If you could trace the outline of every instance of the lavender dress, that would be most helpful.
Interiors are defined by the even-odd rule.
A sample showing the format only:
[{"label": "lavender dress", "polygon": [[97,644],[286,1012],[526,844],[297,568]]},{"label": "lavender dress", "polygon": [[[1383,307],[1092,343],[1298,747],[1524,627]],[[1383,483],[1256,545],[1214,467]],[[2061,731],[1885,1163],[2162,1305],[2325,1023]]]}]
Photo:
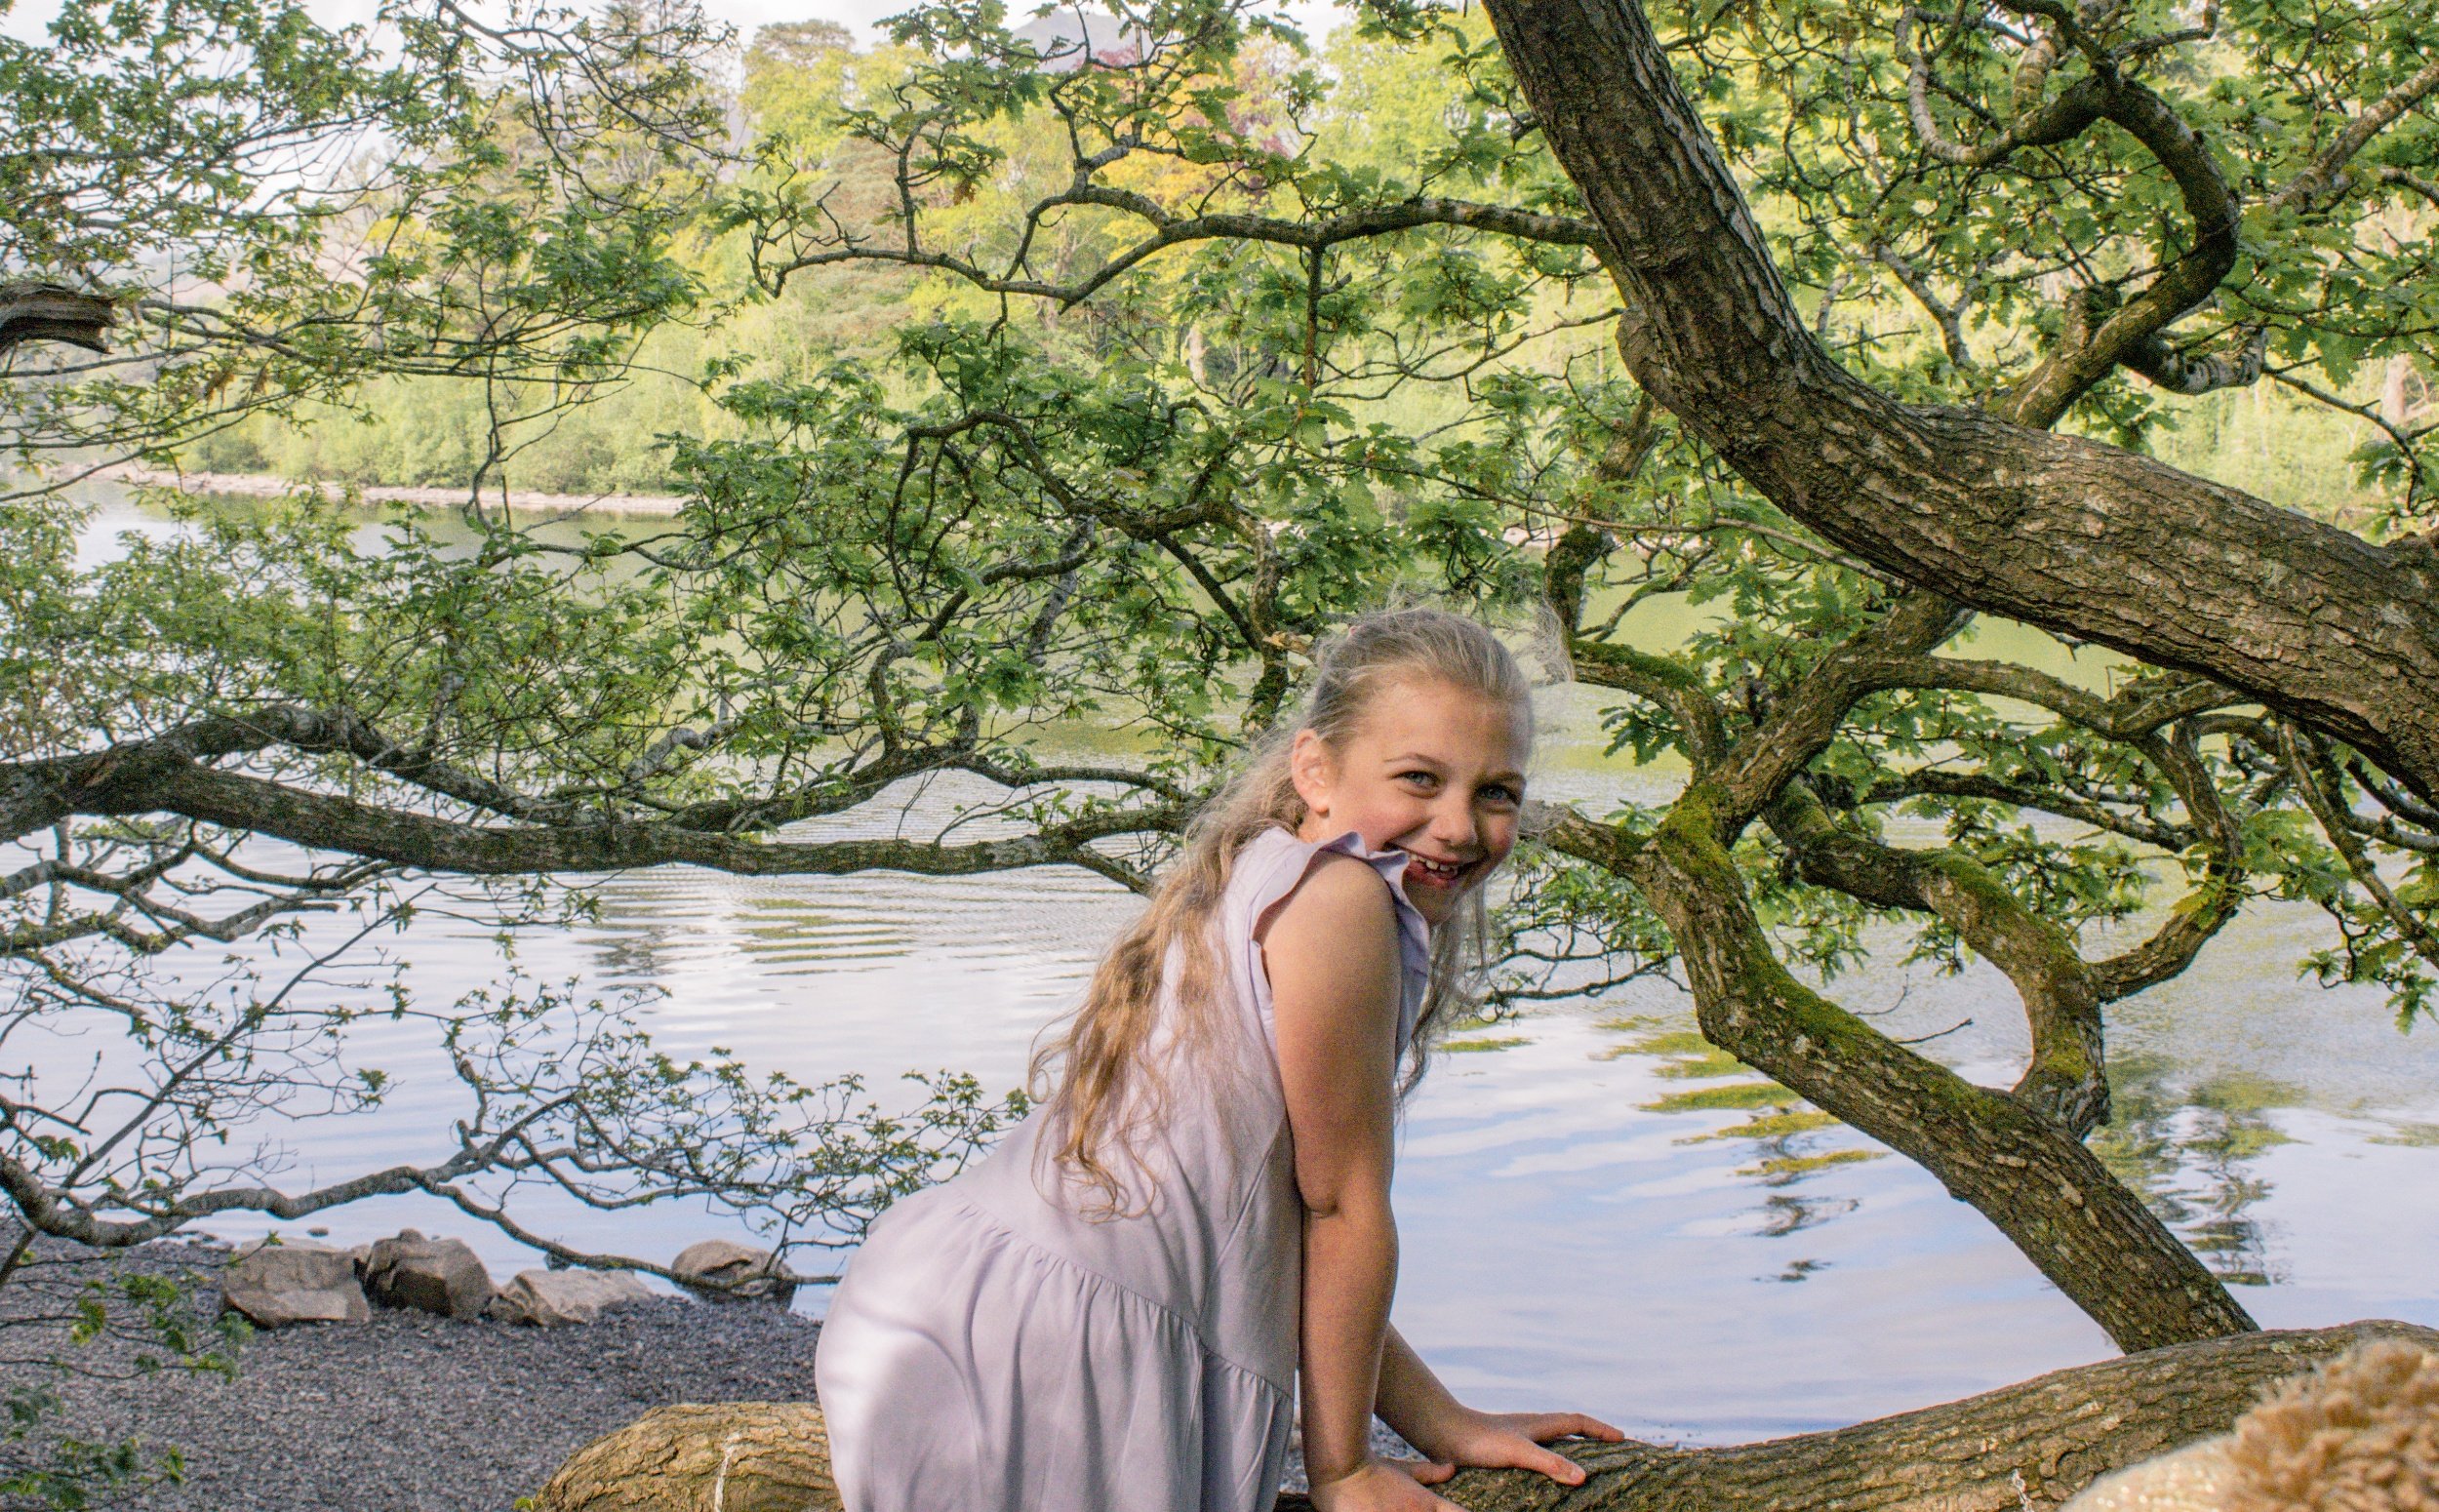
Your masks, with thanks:
[{"label": "lavender dress", "polygon": [[1139,1141],[1150,1181],[1134,1176],[1134,1214],[1098,1222],[1078,1214],[1078,1188],[1040,1152],[1044,1114],[1029,1117],[990,1156],[952,1181],[902,1200],[878,1221],[833,1298],[816,1358],[817,1388],[831,1439],[832,1467],[849,1512],[1268,1512],[1281,1480],[1293,1413],[1300,1279],[1300,1210],[1277,1064],[1270,991],[1252,931],[1264,912],[1294,890],[1318,853],[1336,850],[1370,861],[1389,883],[1400,927],[1404,974],[1398,1048],[1411,1041],[1428,978],[1428,926],[1403,893],[1404,852],[1369,852],[1354,831],[1314,844],[1274,826],[1241,848],[1213,926],[1222,953],[1225,1030],[1173,1087],[1167,1126]]}]

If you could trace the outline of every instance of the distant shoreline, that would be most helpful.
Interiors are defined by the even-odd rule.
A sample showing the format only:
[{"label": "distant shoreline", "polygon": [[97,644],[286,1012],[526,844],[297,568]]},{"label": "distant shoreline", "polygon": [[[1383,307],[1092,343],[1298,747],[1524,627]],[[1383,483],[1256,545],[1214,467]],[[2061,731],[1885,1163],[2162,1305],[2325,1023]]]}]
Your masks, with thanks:
[{"label": "distant shoreline", "polygon": [[[123,463],[100,470],[99,478],[134,485],[174,488],[188,494],[253,497],[280,497],[305,487],[330,497],[347,492],[348,485],[294,480],[270,474],[172,471]],[[505,495],[505,506],[514,513],[670,516],[678,513],[686,500],[680,496],[599,494],[562,494],[511,491]],[[353,487],[355,496],[369,502],[398,502],[436,505],[461,505],[468,497],[464,487],[368,485]],[[499,493],[486,489],[483,502],[494,505],[501,501]]]}]

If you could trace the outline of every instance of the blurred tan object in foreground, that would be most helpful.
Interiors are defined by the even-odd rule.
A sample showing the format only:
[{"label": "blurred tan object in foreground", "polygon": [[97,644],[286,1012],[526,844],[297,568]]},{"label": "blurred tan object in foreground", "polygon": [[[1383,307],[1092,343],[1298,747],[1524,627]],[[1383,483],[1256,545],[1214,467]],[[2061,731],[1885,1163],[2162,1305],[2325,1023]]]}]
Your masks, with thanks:
[{"label": "blurred tan object in foreground", "polygon": [[2066,1504],[2062,1512],[2439,1512],[2439,1355],[2405,1342],[2382,1341],[2356,1348],[2332,1363],[2283,1383],[2264,1402],[2238,1420],[2232,1432],[2103,1478]]},{"label": "blurred tan object in foreground", "polygon": [[630,1425],[585,1447],[566,1462],[531,1503],[537,1512],[840,1512],[841,1504],[830,1474],[825,1423],[818,1406],[793,1402],[669,1406],[654,1410]]}]

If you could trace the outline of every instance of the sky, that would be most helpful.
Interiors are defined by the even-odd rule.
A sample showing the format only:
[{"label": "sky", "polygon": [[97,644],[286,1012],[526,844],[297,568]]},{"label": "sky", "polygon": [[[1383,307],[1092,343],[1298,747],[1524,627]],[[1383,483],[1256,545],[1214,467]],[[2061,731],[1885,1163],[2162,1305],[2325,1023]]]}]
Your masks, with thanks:
[{"label": "sky", "polygon": [[[860,40],[868,44],[879,38],[879,20],[908,8],[912,0],[705,0],[705,11],[715,19],[736,23],[742,41],[749,41],[752,29],[769,22],[826,19],[852,26]],[[0,19],[0,33],[39,44],[49,20],[58,12],[59,0],[20,0]],[[1283,0],[1279,6],[1316,44],[1344,14],[1325,0]],[[376,8],[375,0],[312,0],[307,9],[326,26],[370,21]],[[1011,0],[1011,18],[1023,18],[1033,9],[1023,0]]]}]

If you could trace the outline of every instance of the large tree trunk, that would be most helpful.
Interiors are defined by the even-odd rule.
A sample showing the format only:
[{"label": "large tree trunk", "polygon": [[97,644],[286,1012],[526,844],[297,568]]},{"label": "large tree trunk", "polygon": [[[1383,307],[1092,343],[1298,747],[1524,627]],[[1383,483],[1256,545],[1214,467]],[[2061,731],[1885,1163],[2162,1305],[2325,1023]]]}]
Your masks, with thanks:
[{"label": "large tree trunk", "polygon": [[1870,562],[1971,606],[2121,649],[2155,664],[2204,674],[2357,745],[2429,800],[2439,796],[2439,581],[2419,554],[2390,549],[2116,448],[2034,429],[1975,411],[1903,406],[1850,376],[1815,340],[1773,264],[1739,190],[1634,0],[1489,0],[1488,11],[1526,98],[1608,243],[1608,261],[1629,308],[1622,343],[1638,380],[1782,510]]},{"label": "large tree trunk", "polygon": [[2001,1229],[2043,1273],[2129,1352],[2253,1330],[2254,1321],[2137,1195],[2107,1172],[2071,1130],[2022,1096],[1979,1087],[1888,1038],[1793,978],[1779,962],[1750,909],[1735,865],[1713,832],[1707,789],[1698,786],[1679,800],[1655,835],[1632,855],[1628,871],[1668,927],[1696,998],[1705,1038],[1921,1165]]},{"label": "large tree trunk", "polygon": [[[2439,1331],[2379,1321],[2318,1331],[2259,1333],[2153,1351],[2064,1371],[1962,1401],[1828,1432],[1719,1449],[1678,1450],[1645,1444],[1567,1446],[1592,1473],[1584,1487],[1569,1491],[1543,1478],[1512,1472],[1465,1472],[1442,1492],[1476,1512],[2024,1512],[2056,1506],[2102,1474],[2227,1430],[2269,1385],[2376,1337],[2396,1337],[2439,1349]],[[808,1405],[751,1403],[662,1408],[572,1455],[534,1501],[536,1512],[817,1512],[838,1506],[819,1410]],[[1285,1495],[1279,1512],[1308,1510],[1304,1497]]]}]

